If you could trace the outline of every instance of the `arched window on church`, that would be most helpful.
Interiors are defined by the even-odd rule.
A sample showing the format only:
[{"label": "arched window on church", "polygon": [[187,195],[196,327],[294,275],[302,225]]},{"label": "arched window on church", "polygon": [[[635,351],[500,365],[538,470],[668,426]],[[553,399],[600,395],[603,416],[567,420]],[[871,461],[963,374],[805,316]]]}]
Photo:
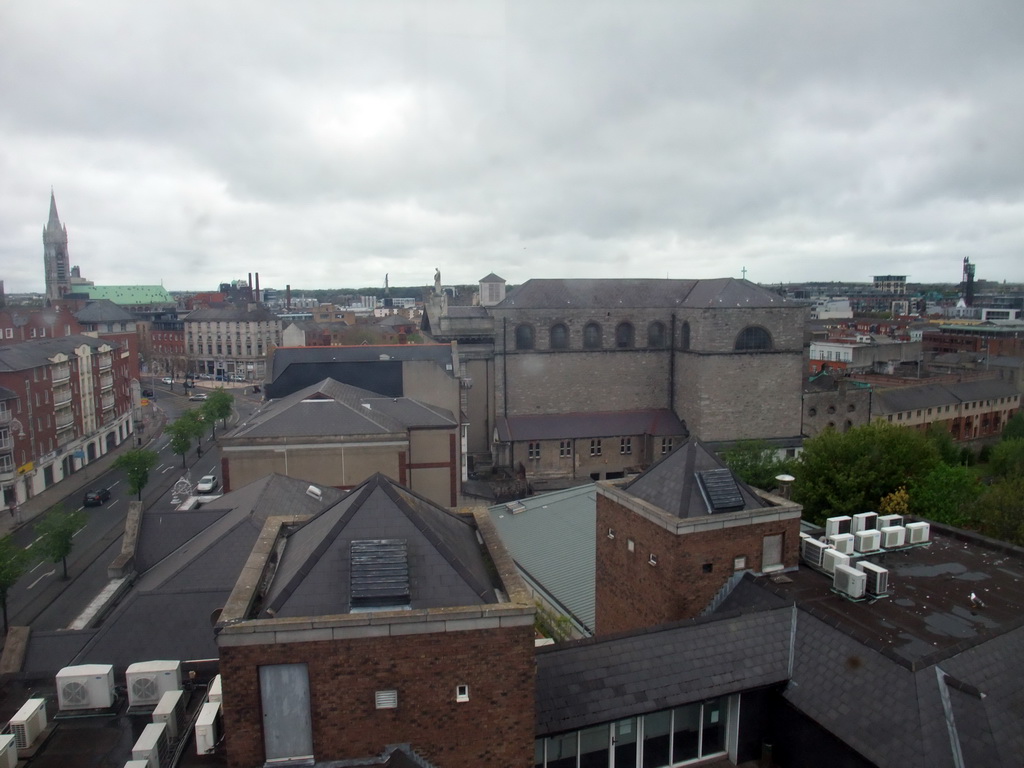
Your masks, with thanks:
[{"label": "arched window on church", "polygon": [[621,322],[616,329],[616,346],[619,348],[631,348],[634,346],[635,334],[634,328],[632,324],[628,322]]},{"label": "arched window on church", "polygon": [[602,331],[601,327],[598,323],[592,322],[585,325],[583,336],[583,346],[587,349],[597,349],[602,347]]},{"label": "arched window on church", "polygon": [[550,332],[550,349],[568,349],[568,330],[566,324],[558,323],[551,327]]},{"label": "arched window on church", "polygon": [[660,322],[653,322],[648,326],[647,337],[647,346],[653,348],[662,348],[666,346],[666,328],[664,324]]},{"label": "arched window on church", "polygon": [[680,329],[679,349],[685,351],[690,350],[690,326],[688,322],[684,321]]},{"label": "arched window on church", "polygon": [[767,330],[759,326],[748,326],[741,331],[736,340],[735,345],[735,351],[766,351],[771,350],[773,345],[771,336]]},{"label": "arched window on church", "polygon": [[515,332],[515,345],[517,350],[530,350],[534,348],[535,344],[535,338],[534,329],[531,325],[525,324],[521,324],[516,327]]}]

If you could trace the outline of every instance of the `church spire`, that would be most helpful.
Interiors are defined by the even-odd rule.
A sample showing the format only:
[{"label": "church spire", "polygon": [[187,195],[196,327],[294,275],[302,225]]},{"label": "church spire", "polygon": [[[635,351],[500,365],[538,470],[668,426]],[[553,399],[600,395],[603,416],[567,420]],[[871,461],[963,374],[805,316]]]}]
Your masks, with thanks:
[{"label": "church spire", "polygon": [[48,222],[46,226],[46,232],[59,233],[63,232],[63,228],[60,222],[56,205],[54,192],[51,187],[51,197]]}]

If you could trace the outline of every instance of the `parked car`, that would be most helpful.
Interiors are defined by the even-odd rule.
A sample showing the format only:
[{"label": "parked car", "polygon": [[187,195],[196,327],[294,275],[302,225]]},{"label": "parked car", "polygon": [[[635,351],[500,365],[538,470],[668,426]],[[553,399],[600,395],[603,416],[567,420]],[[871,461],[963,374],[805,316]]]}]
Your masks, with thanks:
[{"label": "parked car", "polygon": [[196,491],[199,493],[212,493],[218,488],[219,483],[216,477],[212,475],[208,475],[200,478],[200,479],[196,486]]},{"label": "parked car", "polygon": [[155,392],[151,389],[142,389],[141,392],[141,396],[144,397],[153,397]]},{"label": "parked car", "polygon": [[88,490],[85,494],[82,502],[84,507],[100,506],[105,502],[109,500],[111,495],[109,489],[103,488]]},{"label": "parked car", "polygon": [[161,380],[163,384],[165,384],[169,385],[173,384],[173,379],[170,377],[163,377]]},{"label": "parked car", "polygon": [[208,393],[198,392],[189,396],[189,401],[204,401],[208,399]]}]

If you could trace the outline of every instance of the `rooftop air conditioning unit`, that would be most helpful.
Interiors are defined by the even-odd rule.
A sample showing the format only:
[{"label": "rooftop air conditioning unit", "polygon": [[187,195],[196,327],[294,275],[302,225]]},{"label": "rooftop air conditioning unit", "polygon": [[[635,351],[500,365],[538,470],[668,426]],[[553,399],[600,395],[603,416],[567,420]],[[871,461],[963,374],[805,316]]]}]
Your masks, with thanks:
[{"label": "rooftop air conditioning unit", "polygon": [[162,768],[169,755],[169,742],[167,728],[163,723],[149,723],[144,729],[132,749],[132,760],[146,760],[148,768]]},{"label": "rooftop air conditioning unit", "polygon": [[56,674],[56,682],[59,710],[64,711],[111,708],[114,701],[114,681],[112,665],[91,664],[65,667]]},{"label": "rooftop air conditioning unit", "polygon": [[136,760],[132,759],[125,763],[123,768],[148,768],[149,764],[148,760]]},{"label": "rooftop air conditioning unit", "polygon": [[153,707],[158,704],[162,695],[169,691],[180,690],[182,686],[181,667],[180,661],[157,660],[156,661],[140,662],[129,665],[126,672],[126,682],[128,690],[129,707]]},{"label": "rooftop air conditioning unit", "polygon": [[18,748],[16,744],[16,737],[12,734],[4,734],[0,736],[0,768],[16,768],[18,763]]},{"label": "rooftop air conditioning unit", "polygon": [[878,523],[877,527],[880,529],[885,527],[896,526],[904,526],[904,519],[902,515],[889,514],[887,515],[882,515],[878,517]]},{"label": "rooftop air conditioning unit", "polygon": [[877,530],[860,530],[855,535],[854,547],[856,552],[861,553],[875,552],[880,549],[881,543],[881,532]]},{"label": "rooftop air conditioning unit", "polygon": [[855,534],[859,531],[872,530],[878,528],[877,521],[878,516],[876,512],[865,512],[853,515],[852,520],[851,533]]},{"label": "rooftop air conditioning unit", "polygon": [[850,555],[837,549],[828,549],[823,554],[823,562],[822,566],[824,571],[833,575],[837,564],[849,565],[850,561]]},{"label": "rooftop air conditioning unit", "polygon": [[909,523],[905,526],[907,535],[907,544],[920,544],[929,541],[930,527],[929,523],[923,522],[913,522]]},{"label": "rooftop air conditioning unit", "polygon": [[845,554],[849,555],[854,552],[854,548],[855,536],[846,532],[845,534],[835,534],[829,537],[829,544],[834,548]]},{"label": "rooftop air conditioning unit", "polygon": [[839,516],[827,518],[825,528],[826,536],[830,536],[838,534],[851,533],[852,518],[848,516]]},{"label": "rooftop air conditioning unit", "polygon": [[46,727],[47,721],[45,699],[41,698],[32,698],[27,700],[10,721],[9,725],[10,731],[15,737],[18,749],[26,749],[31,746]]},{"label": "rooftop air conditioning unit", "polygon": [[857,568],[866,574],[866,579],[865,592],[869,595],[875,597],[885,596],[888,592],[888,570],[869,561],[862,561],[857,563]]},{"label": "rooftop air conditioning unit", "polygon": [[195,730],[196,747],[197,755],[205,755],[213,753],[219,738],[220,702],[206,702],[202,707],[196,721]]},{"label": "rooftop air conditioning unit", "polygon": [[815,539],[810,538],[801,540],[801,555],[803,559],[808,565],[818,568],[822,567],[822,553],[829,548],[828,545]]},{"label": "rooftop air conditioning unit", "polygon": [[864,596],[866,585],[866,574],[861,570],[845,565],[840,564],[835,567],[833,582],[833,586],[835,590],[851,598],[860,598]]},{"label": "rooftop air conditioning unit", "polygon": [[210,684],[208,691],[208,701],[213,702],[222,702],[222,679],[220,673],[213,678]]},{"label": "rooftop air conditioning unit", "polygon": [[152,714],[152,722],[157,723],[162,723],[166,725],[169,739],[176,740],[184,728],[185,712],[185,703],[183,691],[177,690],[164,693]]},{"label": "rooftop air conditioning unit", "polygon": [[882,537],[882,547],[888,549],[903,547],[905,544],[906,532],[906,528],[900,525],[882,527],[880,530]]},{"label": "rooftop air conditioning unit", "polygon": [[318,487],[310,484],[306,490],[306,495],[317,500],[322,500],[322,490]]}]

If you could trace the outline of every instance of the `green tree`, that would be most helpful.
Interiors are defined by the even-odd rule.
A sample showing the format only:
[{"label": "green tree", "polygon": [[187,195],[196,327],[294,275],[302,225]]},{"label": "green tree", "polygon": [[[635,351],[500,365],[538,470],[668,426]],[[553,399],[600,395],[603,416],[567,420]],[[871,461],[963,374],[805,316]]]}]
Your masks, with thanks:
[{"label": "green tree", "polygon": [[113,467],[124,470],[128,479],[130,493],[136,494],[140,501],[142,489],[148,484],[149,472],[159,463],[159,457],[156,452],[144,449],[133,449],[119,456],[113,463]]},{"label": "green tree", "polygon": [[200,440],[205,430],[205,418],[199,409],[189,409],[184,412],[174,421],[169,423],[165,428],[170,437],[170,445],[173,452],[182,456],[183,468],[187,466],[186,456],[191,447],[193,440]]},{"label": "green tree", "polygon": [[989,456],[990,469],[994,475],[1005,478],[1015,476],[1024,475],[1024,439],[1004,439],[991,449]]},{"label": "green tree", "polygon": [[215,423],[216,419],[221,419],[224,427],[226,430],[226,420],[231,415],[234,401],[234,396],[227,392],[223,387],[219,387],[210,394],[207,400],[203,403],[202,412],[208,421],[213,432],[213,437],[215,440]]},{"label": "green tree", "polygon": [[23,574],[31,558],[30,552],[14,542],[9,534],[0,540],[0,608],[2,606],[4,634],[8,632],[8,606],[7,601],[9,589],[14,585]]},{"label": "green tree", "polygon": [[935,447],[942,461],[949,465],[959,464],[961,459],[960,450],[947,429],[937,422],[933,422],[928,428],[926,432],[927,438]]},{"label": "green tree", "polygon": [[912,514],[950,525],[962,527],[969,523],[972,513],[972,507],[983,491],[983,487],[970,469],[962,465],[951,465],[939,463],[930,470],[926,475],[912,479],[909,487],[910,507]]},{"label": "green tree", "polygon": [[796,462],[792,459],[780,458],[777,451],[762,440],[747,440],[737,443],[722,454],[722,458],[733,472],[745,482],[755,487],[770,491],[778,485],[775,479],[779,474],[791,474],[794,470]]},{"label": "green tree", "polygon": [[940,460],[937,448],[920,432],[877,421],[842,433],[828,429],[807,442],[795,468],[794,499],[804,506],[805,518],[820,523],[828,516],[853,514],[877,508],[882,498],[914,479],[926,475]]},{"label": "green tree", "polygon": [[994,538],[1018,545],[1024,545],[1024,476],[1017,475],[989,487],[971,509],[970,527]]},{"label": "green tree", "polygon": [[63,578],[68,579],[67,557],[73,550],[75,533],[86,524],[88,517],[84,511],[80,510],[69,511],[64,509],[62,505],[57,505],[49,510],[40,522],[35,525],[35,532],[38,537],[32,549],[44,558],[54,563],[62,562],[63,568]]},{"label": "green tree", "polygon": [[1002,433],[1002,440],[1024,439],[1024,412],[1019,411],[1005,423]]}]

